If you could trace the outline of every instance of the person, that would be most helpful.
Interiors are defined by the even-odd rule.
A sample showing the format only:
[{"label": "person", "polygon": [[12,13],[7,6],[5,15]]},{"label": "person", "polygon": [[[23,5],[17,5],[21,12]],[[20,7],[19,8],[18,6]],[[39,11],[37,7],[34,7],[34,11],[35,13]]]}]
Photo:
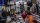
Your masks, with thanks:
[{"label": "person", "polygon": [[2,23],[1,20],[1,15],[0,18],[0,23]]},{"label": "person", "polygon": [[39,7],[38,4],[36,4],[37,14],[39,13],[38,8]]},{"label": "person", "polygon": [[2,21],[2,23],[6,23],[7,15],[6,16],[7,12],[4,10],[2,10],[2,19],[6,19]]},{"label": "person", "polygon": [[16,21],[16,12],[14,11],[15,12],[10,14],[11,20],[12,21]]},{"label": "person", "polygon": [[16,10],[14,13],[15,17],[16,15]]},{"label": "person", "polygon": [[20,5],[20,11],[22,11],[21,5],[22,5],[19,1]]},{"label": "person", "polygon": [[32,13],[35,14],[37,14],[36,4],[33,4],[31,8],[30,8]]},{"label": "person", "polygon": [[10,14],[11,20],[12,22],[13,20],[13,14]]},{"label": "person", "polygon": [[25,11],[23,9],[22,15],[21,15],[25,23],[25,19],[27,15]]},{"label": "person", "polygon": [[23,7],[24,5],[20,3],[20,10],[21,12],[25,9]]},{"label": "person", "polygon": [[6,17],[4,18],[8,17],[6,16],[7,12],[6,11],[2,11],[2,17]]},{"label": "person", "polygon": [[28,19],[29,19],[29,23],[32,23],[33,18],[31,14]]},{"label": "person", "polygon": [[34,23],[31,21],[33,21],[33,17],[31,13],[29,11],[28,15],[27,19],[28,17],[28,22],[30,23]]}]

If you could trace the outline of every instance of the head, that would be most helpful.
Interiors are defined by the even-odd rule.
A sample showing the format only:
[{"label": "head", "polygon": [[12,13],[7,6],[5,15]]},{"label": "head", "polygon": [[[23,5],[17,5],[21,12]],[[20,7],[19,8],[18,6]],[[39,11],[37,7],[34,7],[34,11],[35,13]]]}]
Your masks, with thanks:
[{"label": "head", "polygon": [[27,12],[28,15],[33,15],[29,12]]},{"label": "head", "polygon": [[24,10],[21,12],[25,12],[25,10]]},{"label": "head", "polygon": [[33,23],[39,23],[35,20],[33,20]]}]

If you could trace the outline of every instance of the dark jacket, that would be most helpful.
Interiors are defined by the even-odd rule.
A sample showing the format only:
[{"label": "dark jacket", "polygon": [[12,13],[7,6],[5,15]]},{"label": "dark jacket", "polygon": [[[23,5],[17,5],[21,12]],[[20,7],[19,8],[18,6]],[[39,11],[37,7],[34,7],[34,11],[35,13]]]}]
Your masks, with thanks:
[{"label": "dark jacket", "polygon": [[8,13],[6,11],[2,11],[2,17],[6,17],[6,13]]},{"label": "dark jacket", "polygon": [[1,20],[1,15],[0,17],[0,22]]}]

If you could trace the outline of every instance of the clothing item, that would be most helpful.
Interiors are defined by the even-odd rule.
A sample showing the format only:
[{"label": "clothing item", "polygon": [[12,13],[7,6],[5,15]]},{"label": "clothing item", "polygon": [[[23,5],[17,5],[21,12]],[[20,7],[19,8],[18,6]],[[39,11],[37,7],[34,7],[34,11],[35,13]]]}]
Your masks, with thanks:
[{"label": "clothing item", "polygon": [[29,19],[28,17],[29,21],[29,23],[32,23],[33,18],[32,15],[29,15]]},{"label": "clothing item", "polygon": [[7,12],[6,11],[2,11],[2,17],[3,17],[7,18],[6,17]]},{"label": "clothing item", "polygon": [[22,14],[22,18],[25,19],[26,17],[27,16],[25,10]]}]

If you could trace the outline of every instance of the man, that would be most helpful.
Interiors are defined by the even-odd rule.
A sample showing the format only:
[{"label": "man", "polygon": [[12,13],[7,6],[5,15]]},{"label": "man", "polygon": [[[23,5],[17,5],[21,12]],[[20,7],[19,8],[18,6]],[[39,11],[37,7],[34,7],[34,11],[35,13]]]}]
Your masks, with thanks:
[{"label": "man", "polygon": [[7,12],[3,10],[2,11],[2,19],[5,19],[1,21],[3,22],[1,23],[6,23],[7,15],[6,17]]}]

